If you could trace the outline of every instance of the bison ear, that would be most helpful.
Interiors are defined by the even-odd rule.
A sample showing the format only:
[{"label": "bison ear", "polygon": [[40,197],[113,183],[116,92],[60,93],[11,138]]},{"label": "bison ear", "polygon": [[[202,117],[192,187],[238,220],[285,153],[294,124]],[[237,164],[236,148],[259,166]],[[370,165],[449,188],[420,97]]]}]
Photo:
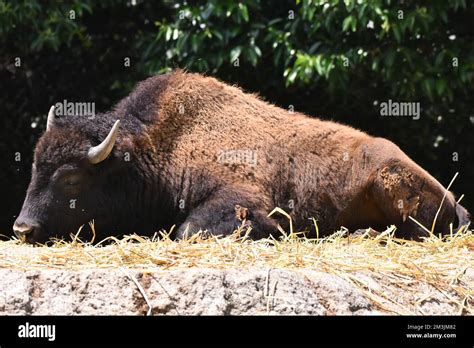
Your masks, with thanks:
[{"label": "bison ear", "polygon": [[55,118],[55,114],[54,109],[55,111],[55,107],[53,104],[50,109],[48,114],[46,127],[46,131],[48,131],[53,127]]},{"label": "bison ear", "polygon": [[93,164],[97,164],[101,162],[107,158],[111,152],[114,146],[118,132],[119,126],[120,121],[118,119],[113,126],[111,130],[104,141],[100,144],[96,146],[90,148],[87,155],[89,162]]}]

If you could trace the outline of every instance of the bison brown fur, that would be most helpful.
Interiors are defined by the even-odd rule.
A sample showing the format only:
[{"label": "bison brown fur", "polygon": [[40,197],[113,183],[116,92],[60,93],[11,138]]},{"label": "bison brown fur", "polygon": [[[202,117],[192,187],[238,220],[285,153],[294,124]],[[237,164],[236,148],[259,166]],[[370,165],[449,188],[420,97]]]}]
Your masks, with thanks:
[{"label": "bison brown fur", "polygon": [[[413,161],[392,142],[334,122],[325,121],[282,109],[213,78],[178,70],[169,74],[152,77],[142,82],[110,112],[98,115],[92,121],[85,117],[57,117],[36,145],[31,182],[20,214],[14,225],[15,232],[30,242],[42,242],[53,236],[63,236],[94,219],[97,238],[128,233],[150,234],[177,225],[174,237],[181,238],[202,229],[214,234],[229,234],[242,223],[252,226],[251,236],[258,238],[277,232],[279,224],[286,229],[287,219],[267,215],[276,206],[286,209],[298,230],[314,231],[312,217],[317,220],[320,235],[326,235],[345,225],[349,230],[371,227],[381,230],[394,223],[400,236],[413,239],[425,236],[426,232],[411,220],[410,215],[429,229],[446,191],[440,183]],[[457,203],[449,191],[441,208],[436,225],[436,232],[448,232],[450,223],[463,224],[468,221],[468,212]],[[94,164],[88,159],[88,150],[104,141],[117,119],[121,121],[112,151],[106,159]]]}]

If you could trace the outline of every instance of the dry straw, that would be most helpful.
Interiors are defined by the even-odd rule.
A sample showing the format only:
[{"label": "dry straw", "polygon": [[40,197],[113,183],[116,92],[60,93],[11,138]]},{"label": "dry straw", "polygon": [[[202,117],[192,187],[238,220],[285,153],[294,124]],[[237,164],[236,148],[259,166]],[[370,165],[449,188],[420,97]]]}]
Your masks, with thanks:
[{"label": "dry straw", "polygon": [[[95,245],[81,241],[76,234],[72,242],[56,241],[50,246],[35,247],[26,245],[15,239],[0,242],[0,267],[24,270],[55,269],[81,270],[86,269],[136,269],[147,272],[196,267],[220,269],[258,267],[265,269],[282,268],[296,270],[310,269],[334,274],[355,285],[383,311],[400,314],[425,314],[419,305],[428,301],[446,302],[453,306],[458,314],[473,314],[474,287],[472,274],[474,270],[474,235],[466,226],[457,232],[441,238],[432,234],[422,242],[401,240],[394,237],[395,228],[391,227],[374,239],[368,234],[348,238],[346,231],[342,230],[326,238],[309,239],[297,233],[290,233],[279,239],[272,238],[257,240],[247,239],[250,229],[238,229],[232,236],[205,238],[201,232],[185,240],[173,241],[165,233],[149,238],[132,235],[119,239],[111,237]],[[398,298],[391,292],[395,287]],[[425,287],[425,291],[420,290],[420,283]],[[434,291],[443,299],[433,296]]]}]

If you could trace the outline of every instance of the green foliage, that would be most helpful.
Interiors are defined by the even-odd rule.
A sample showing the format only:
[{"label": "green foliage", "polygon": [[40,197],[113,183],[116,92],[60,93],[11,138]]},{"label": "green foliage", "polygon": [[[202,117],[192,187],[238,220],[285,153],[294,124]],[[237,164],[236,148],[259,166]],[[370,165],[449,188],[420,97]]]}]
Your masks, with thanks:
[{"label": "green foliage", "polygon": [[[292,104],[296,110],[341,121],[395,141],[410,155],[446,184],[457,170],[462,171],[454,190],[466,193],[468,203],[473,201],[474,191],[470,179],[474,173],[472,162],[474,148],[472,139],[474,63],[473,28],[474,3],[461,0],[404,1],[380,0],[292,0],[278,1],[244,0],[237,2],[229,0],[144,2],[102,1],[50,1],[47,6],[40,0],[0,1],[0,77],[2,84],[9,87],[2,95],[2,112],[6,142],[0,149],[11,161],[11,152],[29,153],[43,126],[31,129],[31,121],[44,121],[49,105],[61,99],[95,101],[102,111],[129,92],[136,82],[149,75],[166,72],[178,67],[213,75],[259,93],[265,98],[284,107]],[[388,100],[421,102],[422,113],[420,120],[380,117],[379,103]],[[9,180],[20,171],[22,180],[20,196],[28,177],[29,165],[24,161],[16,167]],[[452,162],[453,151],[459,153],[459,162]],[[124,66],[124,58],[130,58],[131,67]],[[13,65],[18,56],[21,60],[20,68]]]}]

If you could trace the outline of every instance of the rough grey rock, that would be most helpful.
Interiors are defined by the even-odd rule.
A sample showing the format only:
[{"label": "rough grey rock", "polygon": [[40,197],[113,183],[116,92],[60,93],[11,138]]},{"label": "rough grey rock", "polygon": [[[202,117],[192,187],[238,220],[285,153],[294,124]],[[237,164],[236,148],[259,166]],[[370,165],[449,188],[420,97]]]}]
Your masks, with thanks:
[{"label": "rough grey rock", "polygon": [[262,269],[254,268],[244,270],[191,268],[191,269],[145,272],[121,269],[98,269],[77,271],[48,269],[23,271],[8,269],[0,269],[0,315],[43,315],[47,314],[72,315],[146,315],[151,306],[151,315],[253,315],[276,314],[291,315],[295,314],[308,315],[351,315],[384,314],[359,289],[337,276],[311,270]]},{"label": "rough grey rock", "polygon": [[[336,276],[307,270],[298,272],[278,269],[266,270],[258,269],[242,270],[190,269],[145,273],[132,270],[87,270],[81,271],[51,270],[23,271],[7,269],[1,269],[0,274],[2,293],[0,300],[0,314],[21,315],[30,315],[59,314],[64,315],[109,314],[113,315],[146,314],[149,309],[147,301],[151,304],[151,314],[192,315],[290,314],[310,314],[315,315],[338,314],[361,314],[372,310],[372,306],[360,292]],[[145,297],[131,278],[134,277],[143,290]]]}]

